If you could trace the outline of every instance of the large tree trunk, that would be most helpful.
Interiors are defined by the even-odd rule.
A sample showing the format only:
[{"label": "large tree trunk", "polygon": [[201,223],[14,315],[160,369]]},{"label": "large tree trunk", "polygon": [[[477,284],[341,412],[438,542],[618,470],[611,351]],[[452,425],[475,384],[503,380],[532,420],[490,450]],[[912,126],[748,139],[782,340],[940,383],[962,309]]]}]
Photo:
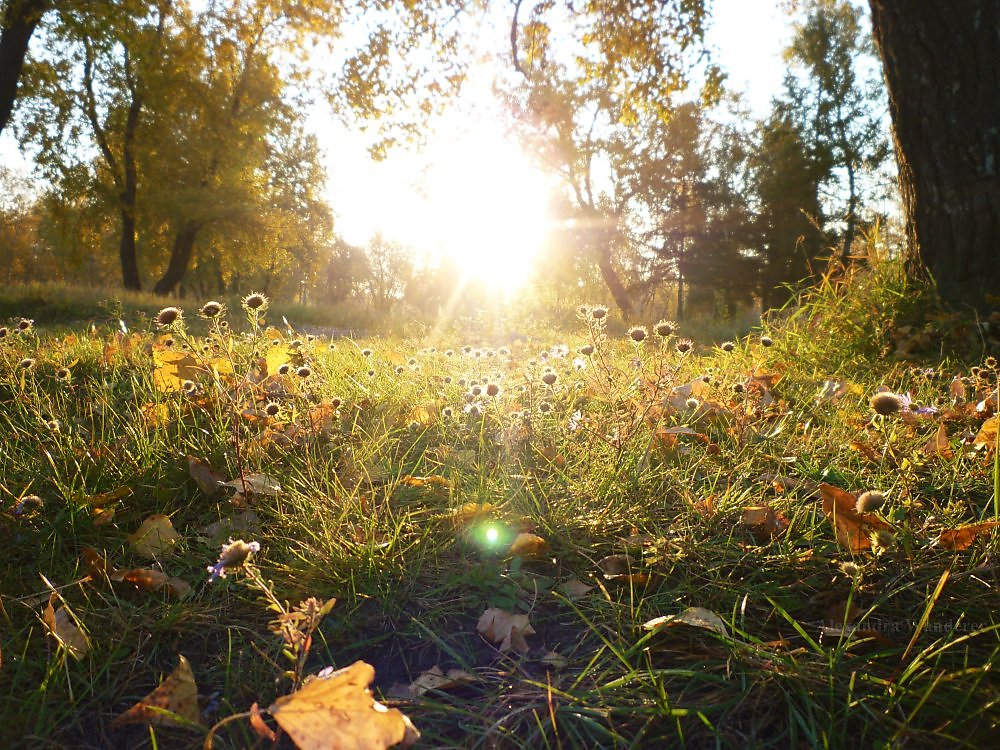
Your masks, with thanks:
[{"label": "large tree trunk", "polygon": [[875,39],[882,58],[890,100],[900,184],[906,220],[908,273],[919,278],[928,269],[944,299],[988,309],[985,293],[1000,294],[1000,68],[1000,0],[870,0]]},{"label": "large tree trunk", "polygon": [[0,133],[10,120],[16,98],[18,85],[31,36],[42,16],[49,8],[51,0],[12,0],[0,21],[3,25],[0,29]]},{"label": "large tree trunk", "polygon": [[189,221],[183,225],[176,235],[166,271],[153,288],[154,293],[160,295],[166,295],[172,292],[186,274],[192,256],[196,238],[201,228],[199,223]]},{"label": "large tree trunk", "polygon": [[608,243],[603,243],[598,250],[598,267],[602,277],[619,309],[627,320],[632,315],[633,311],[630,297],[612,263],[612,246]]}]

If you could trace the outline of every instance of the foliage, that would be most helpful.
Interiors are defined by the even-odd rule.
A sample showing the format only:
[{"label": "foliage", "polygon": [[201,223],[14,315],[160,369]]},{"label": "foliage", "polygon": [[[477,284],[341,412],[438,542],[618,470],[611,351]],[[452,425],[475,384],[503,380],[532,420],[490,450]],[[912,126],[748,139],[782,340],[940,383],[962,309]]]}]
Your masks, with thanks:
[{"label": "foliage", "polygon": [[[382,747],[407,736],[405,713],[432,746],[535,747],[557,735],[564,747],[845,745],[849,743],[979,745],[998,731],[988,675],[1000,651],[991,575],[997,542],[992,475],[996,464],[997,360],[904,360],[896,335],[917,296],[896,267],[875,265],[847,287],[833,279],[763,332],[718,347],[690,341],[667,321],[617,334],[603,306],[581,308],[575,334],[484,346],[486,327],[460,337],[442,328],[417,341],[315,337],[263,322],[278,316],[260,294],[225,305],[161,309],[153,322],[125,334],[115,316],[91,329],[57,333],[16,317],[0,340],[2,506],[0,532],[10,543],[0,591],[5,627],[4,672],[10,686],[0,732],[54,744],[112,746],[147,738],[163,747],[210,739],[215,747],[246,746],[284,731],[303,748],[336,730],[361,747]],[[368,690],[372,669],[390,710],[383,711]],[[858,496],[879,489],[882,504]]]}]

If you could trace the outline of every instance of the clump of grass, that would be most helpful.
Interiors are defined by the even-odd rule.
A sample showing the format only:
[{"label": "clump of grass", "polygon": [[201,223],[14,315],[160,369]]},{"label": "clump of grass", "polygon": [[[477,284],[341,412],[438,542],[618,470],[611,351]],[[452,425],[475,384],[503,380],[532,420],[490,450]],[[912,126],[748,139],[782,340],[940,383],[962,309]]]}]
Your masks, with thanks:
[{"label": "clump of grass", "polygon": [[[243,299],[206,301],[154,327],[162,302],[148,310],[145,329],[125,333],[116,324],[52,336],[40,312],[10,311],[37,323],[0,341],[2,511],[0,529],[9,546],[1,578],[5,674],[10,688],[0,732],[54,745],[115,746],[146,732],[160,744],[192,742],[182,729],[109,729],[111,720],[151,690],[184,653],[204,695],[218,696],[202,715],[208,725],[225,719],[215,742],[238,747],[255,741],[240,716],[255,702],[264,707],[322,668],[364,659],[376,667],[377,689],[412,717],[431,747],[831,746],[981,744],[999,729],[990,675],[1000,651],[993,576],[997,534],[980,528],[963,550],[943,532],[972,528],[996,511],[996,454],[974,438],[989,415],[987,362],[901,362],[885,356],[911,297],[891,266],[857,280],[849,295],[831,281],[764,331],[718,343],[663,320],[629,334],[609,326],[607,308],[595,304],[577,311],[577,332],[538,342],[458,338],[432,329],[425,340],[329,339],[268,326],[276,311]],[[861,496],[851,512],[876,515],[887,528],[857,551],[840,544],[815,487],[822,481]],[[490,607],[530,618],[527,653],[504,649],[477,633],[477,620]],[[53,590],[90,641],[81,659],[48,634],[41,613]],[[127,538],[150,516],[168,515],[179,537],[170,550],[145,560]],[[142,568],[180,579],[192,592],[180,597],[104,574]],[[474,681],[422,694],[408,686],[434,665],[472,673]],[[693,608],[715,613],[725,632],[682,624],[642,627]],[[907,402],[875,416],[869,399],[880,387]],[[944,423],[949,451],[924,450]],[[780,521],[764,527],[747,522],[750,512]]]}]

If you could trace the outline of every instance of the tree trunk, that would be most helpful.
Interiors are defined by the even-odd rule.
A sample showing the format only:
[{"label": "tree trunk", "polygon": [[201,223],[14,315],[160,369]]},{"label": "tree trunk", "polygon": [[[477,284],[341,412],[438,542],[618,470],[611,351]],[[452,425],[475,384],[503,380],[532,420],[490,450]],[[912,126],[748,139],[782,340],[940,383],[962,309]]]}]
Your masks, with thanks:
[{"label": "tree trunk", "polygon": [[49,8],[51,0],[11,0],[0,22],[3,26],[0,30],[0,133],[8,123],[15,104],[18,85],[31,36],[42,16]]},{"label": "tree trunk", "polygon": [[184,277],[193,254],[194,244],[201,227],[197,222],[187,222],[181,228],[176,235],[166,271],[153,288],[154,294],[165,295],[171,293]]},{"label": "tree trunk", "polygon": [[633,311],[629,295],[612,264],[612,245],[606,241],[598,250],[598,265],[602,278],[607,286],[616,304],[626,319],[632,315]]},{"label": "tree trunk", "polygon": [[924,277],[929,270],[943,298],[988,310],[986,294],[1000,294],[1000,70],[1000,0],[870,0],[874,35],[882,59],[889,96],[907,237],[906,267],[911,276]]}]

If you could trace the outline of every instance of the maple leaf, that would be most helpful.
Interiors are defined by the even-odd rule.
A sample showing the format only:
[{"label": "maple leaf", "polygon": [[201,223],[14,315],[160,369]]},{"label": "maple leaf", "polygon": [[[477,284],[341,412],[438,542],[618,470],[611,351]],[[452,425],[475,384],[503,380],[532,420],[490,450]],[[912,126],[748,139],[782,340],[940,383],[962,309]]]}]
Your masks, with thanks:
[{"label": "maple leaf", "polygon": [[293,694],[279,698],[269,707],[268,712],[301,750],[381,750],[400,743],[405,747],[411,745],[420,735],[408,718],[397,709],[390,709],[375,701],[368,687],[374,679],[374,667],[359,660],[348,667],[321,678],[314,678]]}]

